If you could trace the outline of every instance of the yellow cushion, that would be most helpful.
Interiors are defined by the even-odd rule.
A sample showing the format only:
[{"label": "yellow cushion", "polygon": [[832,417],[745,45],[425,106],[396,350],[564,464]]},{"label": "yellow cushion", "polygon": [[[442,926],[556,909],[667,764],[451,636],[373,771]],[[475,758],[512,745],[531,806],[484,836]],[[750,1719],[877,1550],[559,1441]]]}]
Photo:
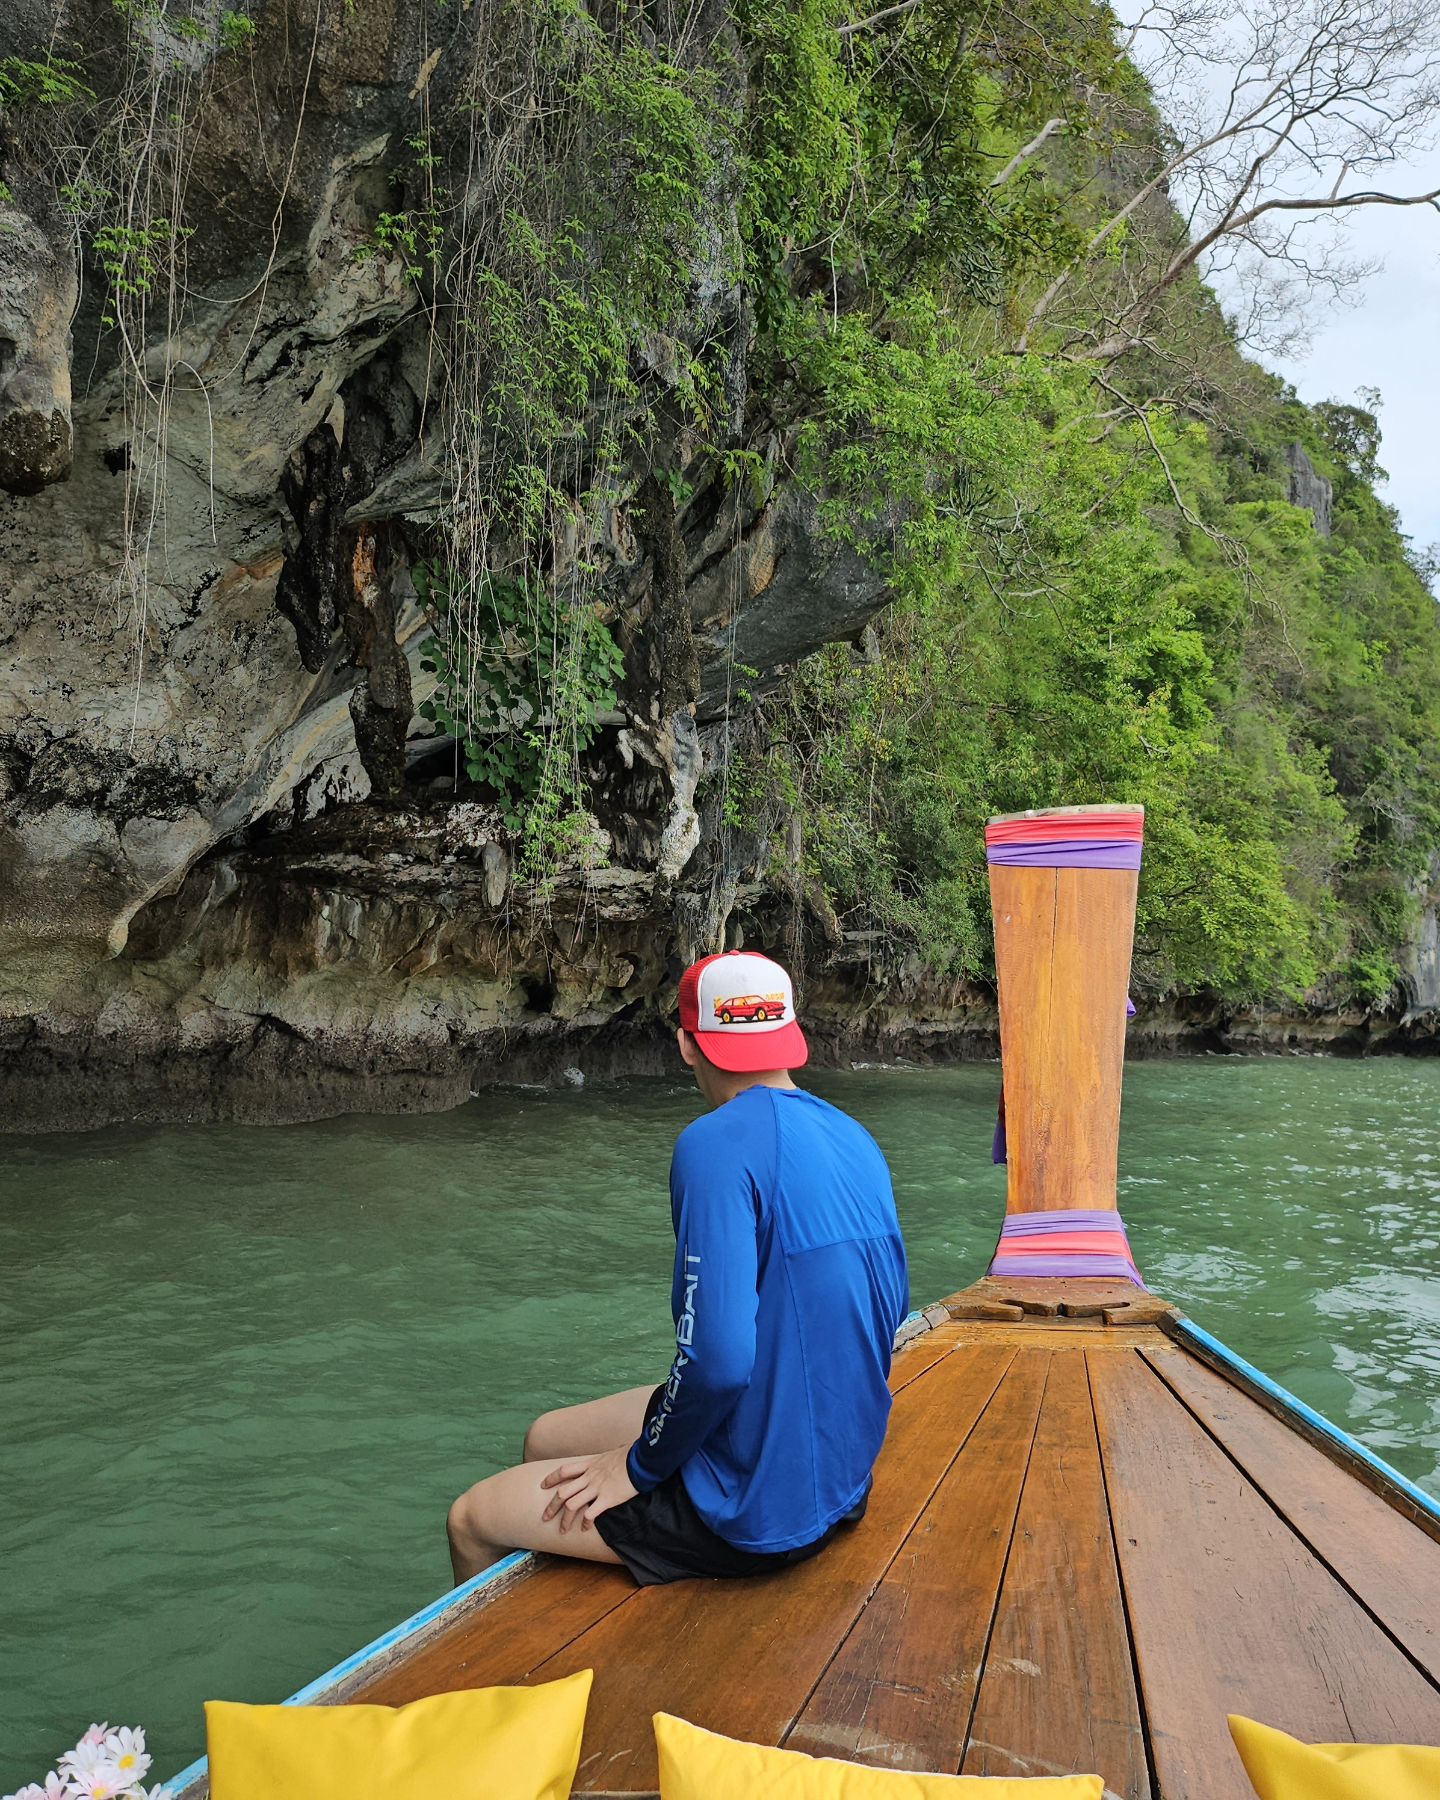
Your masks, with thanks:
[{"label": "yellow cushion", "polygon": [[593,1671],[586,1670],[569,1678],[531,1688],[487,1688],[439,1694],[401,1706],[257,1706],[211,1701],[205,1707],[212,1800],[459,1800],[568,1800],[576,1770]]},{"label": "yellow cushion", "polygon": [[1434,1800],[1440,1793],[1440,1748],[1357,1744],[1307,1745],[1276,1729],[1233,1715],[1228,1726],[1259,1800]]},{"label": "yellow cushion", "polygon": [[754,1745],[720,1736],[661,1712],[653,1717],[659,1756],[661,1800],[972,1800],[1103,1800],[1103,1782],[1095,1775],[1030,1779],[965,1777],[868,1768],[853,1763]]}]

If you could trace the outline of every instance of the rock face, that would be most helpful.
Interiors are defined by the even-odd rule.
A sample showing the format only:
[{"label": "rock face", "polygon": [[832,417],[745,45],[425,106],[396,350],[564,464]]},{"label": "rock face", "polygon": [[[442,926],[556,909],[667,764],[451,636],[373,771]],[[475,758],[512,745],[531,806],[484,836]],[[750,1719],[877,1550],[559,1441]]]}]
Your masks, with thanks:
[{"label": "rock face", "polygon": [[1421,905],[1420,923],[1408,951],[1404,973],[1408,1013],[1411,1018],[1440,1022],[1440,869],[1431,868],[1429,881],[1418,884],[1417,898]]},{"label": "rock face", "polygon": [[1294,505],[1312,510],[1316,533],[1329,538],[1332,529],[1331,514],[1333,491],[1331,482],[1315,470],[1302,446],[1298,443],[1291,443],[1286,452],[1290,470],[1290,501]]},{"label": "rock face", "polygon": [[[0,650],[12,674],[0,696],[0,1116],[20,1129],[143,1115],[293,1117],[355,1105],[448,1105],[488,1068],[531,1069],[576,1032],[644,1037],[684,955],[724,940],[733,910],[772,852],[763,821],[741,833],[708,800],[740,731],[736,667],[754,694],[821,642],[855,635],[887,597],[882,576],[820,530],[816,496],[775,476],[788,451],[779,434],[762,443],[767,479],[724,491],[702,476],[682,499],[638,462],[598,544],[572,548],[603,568],[602,604],[627,658],[626,688],[588,763],[595,829],[550,893],[515,887],[513,842],[481,803],[442,778],[455,762],[414,708],[430,687],[419,653],[432,628],[409,577],[438,505],[437,356],[429,303],[406,246],[384,236],[420,120],[476,54],[477,14],[420,0],[268,0],[176,35],[162,17],[135,33],[109,0],[21,0],[0,18],[0,57],[35,63],[51,44],[85,46],[83,95],[64,123],[122,193],[125,162],[166,150],[122,135],[145,60],[185,76],[186,215],[128,236],[58,179],[50,110],[16,105],[0,129]],[[749,326],[719,259],[693,282],[696,325],[728,345],[724,387],[743,416]],[[710,240],[733,240],[732,201],[717,187]],[[158,293],[183,235],[183,302]],[[661,384],[674,351],[645,351]]]},{"label": "rock face", "polygon": [[[70,350],[70,322],[77,296],[76,268],[72,255],[16,202],[13,190],[10,202],[0,201],[0,489],[23,495],[33,494],[70,474],[72,445]],[[37,198],[37,208],[44,209],[44,196]]]}]

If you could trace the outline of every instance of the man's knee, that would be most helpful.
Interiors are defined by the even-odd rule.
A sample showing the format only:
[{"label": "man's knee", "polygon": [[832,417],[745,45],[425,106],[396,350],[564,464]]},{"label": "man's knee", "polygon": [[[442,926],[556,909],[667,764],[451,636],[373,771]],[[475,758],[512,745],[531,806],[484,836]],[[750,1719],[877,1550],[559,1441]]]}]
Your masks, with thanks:
[{"label": "man's knee", "polygon": [[560,1414],[552,1410],[538,1416],[527,1429],[524,1436],[522,1461],[529,1462],[551,1459],[565,1455],[564,1445],[559,1444],[555,1422]]},{"label": "man's knee", "polygon": [[483,1509],[480,1502],[480,1483],[460,1495],[450,1504],[446,1522],[447,1536],[452,1546],[469,1544],[484,1538],[482,1519]]}]

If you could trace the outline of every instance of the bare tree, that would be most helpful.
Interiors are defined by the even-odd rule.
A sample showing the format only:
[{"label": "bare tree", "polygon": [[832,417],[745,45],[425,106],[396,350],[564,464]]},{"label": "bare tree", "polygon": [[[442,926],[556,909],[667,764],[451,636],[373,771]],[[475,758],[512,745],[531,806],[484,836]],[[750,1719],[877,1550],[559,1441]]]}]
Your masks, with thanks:
[{"label": "bare tree", "polygon": [[1121,35],[1120,46],[1145,72],[1165,123],[1149,125],[1149,168],[1123,174],[1119,203],[1103,214],[1077,255],[1057,273],[1034,303],[1016,347],[1023,351],[1046,343],[1069,356],[1105,364],[1141,344],[1168,291],[1196,266],[1240,296],[1236,328],[1249,347],[1275,349],[1294,339],[1308,299],[1341,296],[1372,270],[1347,256],[1343,221],[1360,207],[1440,207],[1440,186],[1387,185],[1387,175],[1432,149],[1440,132],[1440,11],[1431,0],[1266,0],[1231,11],[1212,0],[1148,5]]}]

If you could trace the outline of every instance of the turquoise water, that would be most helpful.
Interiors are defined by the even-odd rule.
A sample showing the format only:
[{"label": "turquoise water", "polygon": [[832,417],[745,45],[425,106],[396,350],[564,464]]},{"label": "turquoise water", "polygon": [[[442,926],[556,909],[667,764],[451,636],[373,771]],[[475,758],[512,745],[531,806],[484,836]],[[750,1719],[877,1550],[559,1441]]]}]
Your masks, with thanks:
[{"label": "turquoise water", "polygon": [[[523,1427],[538,1410],[661,1376],[669,1356],[667,1154],[699,1100],[677,1081],[492,1094],[440,1117],[358,1117],[294,1127],[127,1128],[73,1138],[0,1141],[0,1793],[43,1772],[93,1718],[146,1725],[162,1773],[198,1752],[203,1698],[279,1698],[448,1586],[442,1517],[456,1490],[516,1457]],[[1134,1065],[1127,1073],[1121,1204],[1151,1285],[1434,1493],[1440,1487],[1440,1062],[1203,1059]],[[972,1067],[817,1075],[810,1084],[863,1119],[891,1157],[918,1304],[981,1274],[998,1229],[1005,1176],[987,1161],[998,1070]]]}]

